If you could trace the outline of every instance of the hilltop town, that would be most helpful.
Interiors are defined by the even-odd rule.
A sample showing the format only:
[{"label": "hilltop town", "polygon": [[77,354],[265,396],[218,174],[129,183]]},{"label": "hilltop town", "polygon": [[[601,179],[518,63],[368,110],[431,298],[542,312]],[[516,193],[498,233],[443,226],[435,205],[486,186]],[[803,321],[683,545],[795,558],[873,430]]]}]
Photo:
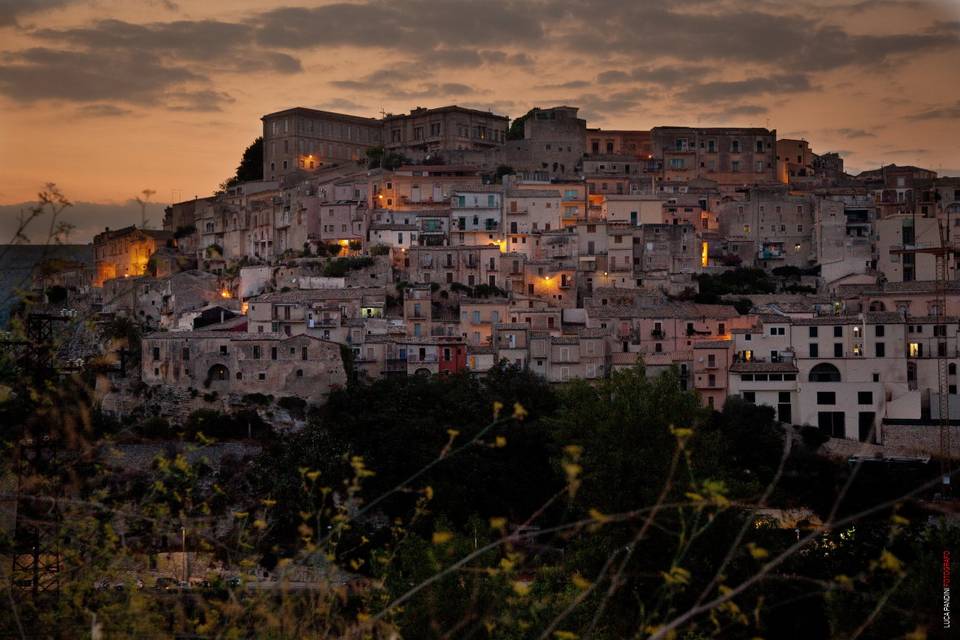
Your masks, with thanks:
[{"label": "hilltop town", "polygon": [[[500,362],[533,372],[552,384],[577,379],[596,381],[642,362],[649,376],[676,367],[682,389],[694,390],[703,406],[721,410],[730,396],[774,408],[781,423],[818,428],[841,453],[929,456],[941,447],[938,425],[960,418],[957,271],[960,181],[925,168],[892,165],[850,176],[838,153],[818,153],[805,140],[783,139],[769,129],[659,126],[647,131],[592,129],[572,105],[533,109],[516,120],[484,111],[448,105],[374,119],[305,108],[287,109],[262,116],[262,179],[232,181],[214,195],[169,205],[160,230],[132,227],[105,230],[94,238],[94,267],[65,265],[34,280],[35,289],[65,288],[68,300],[106,320],[125,316],[143,328],[138,362],[125,362],[124,377],[104,387],[104,409],[120,413],[150,397],[157,415],[181,415],[204,405],[228,410],[252,394],[295,397],[317,404],[352,380],[468,372],[481,377]],[[138,396],[130,375],[152,391]]]}]

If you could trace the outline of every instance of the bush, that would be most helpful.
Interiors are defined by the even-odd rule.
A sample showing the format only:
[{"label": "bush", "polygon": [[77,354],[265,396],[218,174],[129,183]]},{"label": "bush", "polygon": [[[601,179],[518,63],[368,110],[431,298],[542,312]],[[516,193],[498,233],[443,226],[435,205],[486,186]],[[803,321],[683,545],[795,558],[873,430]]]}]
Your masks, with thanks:
[{"label": "bush", "polygon": [[362,269],[373,265],[374,261],[372,258],[365,256],[355,257],[341,258],[327,262],[323,269],[323,275],[327,277],[344,277],[349,271]]},{"label": "bush", "polygon": [[138,425],[135,430],[138,434],[145,438],[156,439],[169,439],[175,437],[176,432],[171,426],[168,420],[160,417],[153,417],[145,420]]},{"label": "bush", "polygon": [[251,393],[243,396],[243,402],[246,404],[262,406],[268,406],[273,400],[273,396],[259,393]]},{"label": "bush", "polygon": [[174,239],[178,240],[185,237],[192,235],[196,232],[196,227],[192,223],[187,225],[182,225],[177,228],[174,233]]},{"label": "bush", "polygon": [[286,396],[280,398],[277,402],[278,406],[287,411],[293,416],[299,419],[303,419],[305,417],[307,404],[306,400],[295,396]]},{"label": "bush", "polygon": [[368,251],[371,256],[382,256],[390,254],[390,247],[386,245],[381,244],[377,244],[370,247]]},{"label": "bush", "polygon": [[46,296],[48,304],[57,305],[65,303],[67,301],[68,293],[67,289],[63,286],[55,285],[46,289]]},{"label": "bush", "polygon": [[263,438],[272,434],[272,428],[262,420],[257,412],[252,410],[243,410],[230,415],[211,409],[199,409],[191,413],[183,426],[186,438],[195,439],[200,432],[206,437],[220,439]]}]

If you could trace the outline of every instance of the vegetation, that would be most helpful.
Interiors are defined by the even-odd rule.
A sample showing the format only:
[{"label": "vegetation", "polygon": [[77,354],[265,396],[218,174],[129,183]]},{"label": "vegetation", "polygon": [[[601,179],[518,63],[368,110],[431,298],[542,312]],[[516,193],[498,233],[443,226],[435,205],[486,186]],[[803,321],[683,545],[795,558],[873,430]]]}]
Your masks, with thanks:
[{"label": "vegetation", "polygon": [[[838,463],[815,455],[816,440],[776,424],[773,410],[730,398],[720,413],[704,410],[693,393],[682,391],[676,370],[651,377],[639,366],[592,384],[581,380],[556,388],[530,372],[500,364],[482,379],[468,374],[387,378],[337,389],[319,409],[282,397],[277,403],[307,417],[300,431],[276,433],[255,412],[194,411],[180,426],[159,418],[144,419],[134,431],[170,443],[150,464],[123,467],[102,452],[123,431],[96,410],[94,395],[80,380],[33,367],[6,381],[12,390],[0,400],[3,451],[16,452],[32,441],[57,452],[56,465],[32,464],[19,512],[49,526],[62,552],[58,594],[29,594],[30,574],[16,575],[0,624],[4,636],[103,637],[633,638],[723,638],[919,637],[940,628],[942,552],[960,544],[959,530],[919,500],[938,486],[938,469],[920,466],[876,468]],[[215,574],[188,588],[135,584],[150,562],[182,547],[232,566],[238,580]],[[246,460],[204,455],[217,440],[254,438],[264,448]],[[0,473],[15,478],[20,455],[0,456]],[[14,538],[0,538],[0,555],[12,555]],[[255,578],[263,570],[273,572],[278,582]]]},{"label": "vegetation", "polygon": [[375,261],[368,256],[340,258],[329,261],[324,265],[323,271],[323,275],[327,277],[344,277],[349,271],[363,269],[374,265]]},{"label": "vegetation", "polygon": [[174,233],[174,238],[177,240],[190,236],[196,233],[196,228],[194,224],[184,225],[178,226]]},{"label": "vegetation", "polygon": [[720,302],[721,297],[731,295],[768,294],[776,292],[776,284],[763,269],[740,267],[717,275],[705,274],[700,274],[696,276],[699,286],[699,292],[695,299],[697,303],[716,304]]},{"label": "vegetation", "polygon": [[368,161],[367,165],[368,169],[372,169],[383,168],[381,169],[392,171],[403,165],[411,163],[411,160],[402,154],[392,151],[386,150],[384,146],[380,145],[379,146],[371,147],[366,150]]},{"label": "vegetation", "polygon": [[234,176],[225,181],[221,186],[221,190],[225,190],[242,182],[263,180],[263,137],[257,137],[244,151]]}]

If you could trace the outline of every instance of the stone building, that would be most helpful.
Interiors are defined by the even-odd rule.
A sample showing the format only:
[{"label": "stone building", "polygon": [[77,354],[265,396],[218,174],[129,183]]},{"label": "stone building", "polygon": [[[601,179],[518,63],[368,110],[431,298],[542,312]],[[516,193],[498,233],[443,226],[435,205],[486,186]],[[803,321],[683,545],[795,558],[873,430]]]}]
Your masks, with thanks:
[{"label": "stone building", "polygon": [[312,172],[330,164],[366,161],[365,149],[382,144],[382,126],[380,120],[300,107],[296,107],[264,115],[261,119],[263,123],[263,175],[265,180],[277,180],[294,174]]},{"label": "stone building", "polygon": [[142,229],[132,226],[114,230],[107,229],[95,236],[93,242],[96,273],[93,286],[99,287],[103,286],[104,281],[115,278],[141,276],[147,274],[149,258],[173,239],[173,233],[169,231]]},{"label": "stone building", "polygon": [[200,393],[217,392],[221,395],[267,394],[275,396],[297,396],[313,402],[322,402],[333,388],[345,385],[346,377],[339,345],[307,335],[287,336],[280,334],[253,334],[231,331],[200,330],[196,331],[160,332],[147,335],[142,342],[142,379],[145,384],[197,389]]},{"label": "stone building", "polygon": [[[437,108],[418,107],[405,114],[387,114],[382,121],[382,139],[386,149],[400,153],[414,160],[423,160],[441,155],[450,162],[457,162],[469,158],[482,158],[486,154],[491,155],[491,162],[471,162],[470,164],[493,165],[506,138],[508,118],[488,112],[451,105]],[[480,152],[476,156],[464,152]]]},{"label": "stone building", "polygon": [[558,106],[546,109],[535,108],[522,117],[524,136],[522,140],[511,140],[506,143],[505,163],[524,176],[537,180],[547,180],[553,178],[569,178],[577,176],[584,151],[586,121],[577,116],[578,107]]},{"label": "stone building", "polygon": [[775,183],[777,179],[776,166],[776,131],[763,128],[701,128],[665,126],[652,128],[651,132],[653,155],[663,161],[662,177],[664,181],[688,181],[695,178],[707,178],[717,182],[722,189],[746,185]]}]

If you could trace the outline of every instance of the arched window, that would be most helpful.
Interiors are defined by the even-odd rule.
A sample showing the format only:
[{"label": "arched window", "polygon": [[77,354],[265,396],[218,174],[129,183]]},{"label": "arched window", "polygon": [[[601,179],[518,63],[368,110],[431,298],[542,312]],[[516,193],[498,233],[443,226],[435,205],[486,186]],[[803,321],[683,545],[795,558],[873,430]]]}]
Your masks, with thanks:
[{"label": "arched window", "polygon": [[812,368],[809,374],[809,382],[841,382],[841,375],[839,371],[834,365],[827,363],[821,363]]},{"label": "arched window", "polygon": [[881,312],[886,311],[885,304],[881,301],[872,301],[869,307],[869,311],[877,312]]},{"label": "arched window", "polygon": [[208,380],[213,381],[223,381],[228,380],[229,376],[228,370],[223,364],[215,364],[208,370]]}]

